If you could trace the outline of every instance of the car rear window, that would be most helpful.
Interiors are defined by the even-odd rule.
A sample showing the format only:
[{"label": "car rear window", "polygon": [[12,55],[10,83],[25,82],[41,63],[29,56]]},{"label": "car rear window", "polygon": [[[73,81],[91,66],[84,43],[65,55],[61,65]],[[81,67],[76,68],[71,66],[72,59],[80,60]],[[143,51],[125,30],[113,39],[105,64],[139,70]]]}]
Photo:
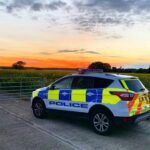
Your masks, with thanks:
[{"label": "car rear window", "polygon": [[129,89],[136,92],[140,92],[145,90],[145,88],[143,84],[142,84],[140,80],[136,79],[138,80],[134,79],[136,80],[127,80],[125,81],[127,86],[128,86]]}]

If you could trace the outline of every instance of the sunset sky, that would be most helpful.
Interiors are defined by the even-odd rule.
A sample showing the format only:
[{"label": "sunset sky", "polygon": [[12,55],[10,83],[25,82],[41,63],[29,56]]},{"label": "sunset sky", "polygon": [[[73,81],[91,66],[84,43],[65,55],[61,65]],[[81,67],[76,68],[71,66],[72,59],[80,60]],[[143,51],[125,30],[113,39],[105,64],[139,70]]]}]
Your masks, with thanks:
[{"label": "sunset sky", "polygon": [[27,66],[40,67],[66,67],[70,68],[77,67],[87,67],[90,62],[99,61],[110,63],[112,66],[136,68],[143,67],[147,68],[150,64],[150,0],[0,0],[0,66],[9,66],[13,63],[19,60],[24,60],[27,64]]}]

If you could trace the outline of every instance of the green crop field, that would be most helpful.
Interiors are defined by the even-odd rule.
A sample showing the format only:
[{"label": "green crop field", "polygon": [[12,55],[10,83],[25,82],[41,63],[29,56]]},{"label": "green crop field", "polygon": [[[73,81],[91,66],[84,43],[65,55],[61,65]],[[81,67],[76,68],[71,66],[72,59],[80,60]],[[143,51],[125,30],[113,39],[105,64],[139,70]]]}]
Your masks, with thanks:
[{"label": "green crop field", "polygon": [[45,78],[47,82],[47,84],[52,82],[57,79],[67,74],[73,73],[73,71],[63,70],[29,70],[31,69],[25,70],[18,70],[10,69],[6,69],[4,70],[0,70],[0,79],[3,78],[10,78],[11,82],[12,80],[16,80],[16,78],[20,79],[18,78],[30,77],[34,77]]},{"label": "green crop field", "polygon": [[[9,78],[12,82],[12,80],[16,80],[16,78],[29,77],[39,77],[44,78],[46,79],[46,83],[47,85],[59,78],[67,74],[70,74],[75,72],[76,71],[62,70],[29,70],[31,69],[27,70],[19,70],[7,69],[3,69],[5,70],[0,70],[0,79],[3,78]],[[150,90],[150,74],[131,73],[129,74],[125,73],[128,75],[136,76],[140,78],[140,79],[146,87]]]}]

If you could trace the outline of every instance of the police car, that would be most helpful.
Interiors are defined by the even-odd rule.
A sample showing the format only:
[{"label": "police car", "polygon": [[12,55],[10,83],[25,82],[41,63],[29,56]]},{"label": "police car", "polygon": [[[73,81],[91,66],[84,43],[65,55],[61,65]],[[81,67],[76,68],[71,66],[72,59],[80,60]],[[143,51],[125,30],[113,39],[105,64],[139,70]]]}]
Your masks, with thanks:
[{"label": "police car", "polygon": [[149,117],[150,115],[150,102],[149,93],[142,83],[137,77],[122,75],[118,74],[104,73],[100,70],[80,69],[79,73],[68,75],[64,77],[59,79],[47,87],[41,88],[33,91],[32,96],[32,104],[33,114],[38,118],[42,118],[46,116],[47,110],[59,110],[60,114],[63,111],[80,113],[82,114],[86,114],[89,118],[93,128],[98,134],[104,135],[110,132],[115,125],[119,122],[127,123],[128,122],[137,123]]}]

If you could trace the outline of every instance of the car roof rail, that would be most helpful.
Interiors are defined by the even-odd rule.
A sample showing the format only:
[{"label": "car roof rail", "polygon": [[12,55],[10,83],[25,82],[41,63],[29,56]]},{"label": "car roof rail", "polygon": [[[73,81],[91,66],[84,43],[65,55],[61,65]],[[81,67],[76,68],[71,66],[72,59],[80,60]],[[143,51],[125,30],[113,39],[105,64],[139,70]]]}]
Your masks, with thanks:
[{"label": "car roof rail", "polygon": [[89,69],[81,68],[83,69],[79,69],[78,72],[80,74],[93,73],[103,73],[103,69]]}]

